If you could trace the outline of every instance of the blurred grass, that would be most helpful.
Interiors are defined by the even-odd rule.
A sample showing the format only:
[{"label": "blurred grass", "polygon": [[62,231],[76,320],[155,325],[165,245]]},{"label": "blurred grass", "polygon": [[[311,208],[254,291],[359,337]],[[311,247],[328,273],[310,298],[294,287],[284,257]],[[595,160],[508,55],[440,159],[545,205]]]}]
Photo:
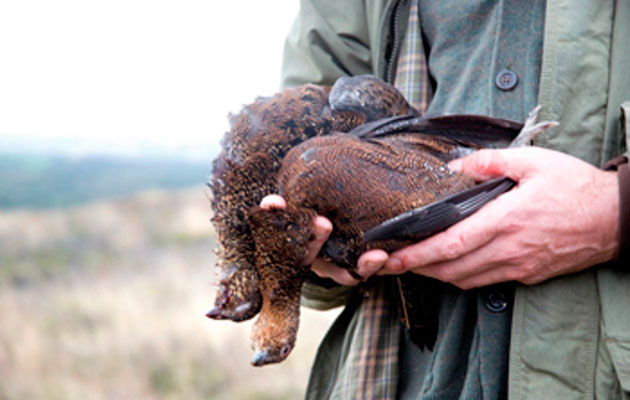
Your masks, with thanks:
[{"label": "blurred grass", "polygon": [[150,192],[130,198],[62,210],[0,212],[0,399],[296,399],[302,397],[315,349],[335,314],[304,310],[296,349],[284,363],[259,369],[249,366],[251,355],[249,341],[250,321],[239,324],[205,319],[204,314],[212,303],[214,233],[209,222],[209,204],[203,188],[173,192]]}]

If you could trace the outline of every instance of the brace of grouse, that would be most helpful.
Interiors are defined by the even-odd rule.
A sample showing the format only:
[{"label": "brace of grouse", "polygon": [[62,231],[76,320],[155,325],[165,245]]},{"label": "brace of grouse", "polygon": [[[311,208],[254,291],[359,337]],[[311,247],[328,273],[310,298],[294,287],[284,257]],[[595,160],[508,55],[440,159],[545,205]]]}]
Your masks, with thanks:
[{"label": "brace of grouse", "polygon": [[[448,170],[447,162],[482,147],[504,147],[526,143],[552,123],[534,125],[535,113],[531,115],[525,130],[520,123],[477,116],[419,117],[393,87],[375,78],[363,76],[338,80],[331,90],[310,85],[286,90],[270,99],[259,99],[233,119],[232,129],[224,138],[224,150],[215,162],[212,182],[214,223],[219,239],[219,287],[214,309],[207,314],[210,318],[242,320],[259,314],[252,331],[252,344],[255,352],[252,364],[258,366],[281,361],[293,350],[299,322],[299,300],[301,287],[310,269],[302,264],[316,215],[325,215],[333,224],[333,230],[320,255],[355,274],[357,257],[367,249],[380,248],[390,252],[416,241],[421,237],[411,235],[405,238],[383,237],[375,241],[365,241],[365,232],[393,217],[474,187],[475,183],[471,177]],[[401,320],[410,331],[412,340],[419,346],[432,348],[437,334],[438,281],[408,273],[401,276],[377,278],[390,280],[395,287]],[[287,200],[284,208],[262,208],[257,206],[264,195],[278,193]]]},{"label": "brace of grouse", "polygon": [[273,97],[259,98],[235,116],[230,116],[231,128],[222,139],[222,151],[213,163],[213,172],[210,187],[213,196],[211,204],[214,214],[212,221],[218,236],[217,263],[217,277],[218,285],[214,308],[206,315],[211,318],[241,321],[257,315],[262,303],[255,264],[254,244],[247,218],[250,211],[265,195],[276,191],[276,177],[284,157],[291,148],[312,137],[326,135],[334,131],[345,132],[364,123],[396,115],[408,115],[414,112],[398,92],[389,86],[381,86],[374,77],[364,77],[360,81],[350,82],[341,81],[332,88],[310,85],[287,89]]}]

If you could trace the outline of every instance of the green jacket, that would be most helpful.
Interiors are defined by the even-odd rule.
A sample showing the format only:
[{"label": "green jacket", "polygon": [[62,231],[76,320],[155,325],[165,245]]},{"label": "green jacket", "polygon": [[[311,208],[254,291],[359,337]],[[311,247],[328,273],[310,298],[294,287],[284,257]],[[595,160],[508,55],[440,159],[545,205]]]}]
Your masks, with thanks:
[{"label": "green jacket", "polygon": [[[611,263],[533,286],[519,286],[515,292],[509,372],[509,398],[514,399],[557,399],[630,398],[630,266]],[[560,127],[545,134],[535,144],[571,154],[598,166],[618,155],[626,153],[629,147],[630,113],[630,0],[549,0],[547,4],[539,102],[544,107],[539,118],[559,120]],[[333,0],[302,0],[300,13],[287,40],[283,70],[284,85],[291,86],[307,82],[330,84],[340,76],[364,74],[373,74],[389,81],[393,80],[395,63],[408,16],[408,0],[339,1]],[[327,290],[311,286],[304,289],[305,304],[320,308],[338,305],[343,302],[343,289]]]}]

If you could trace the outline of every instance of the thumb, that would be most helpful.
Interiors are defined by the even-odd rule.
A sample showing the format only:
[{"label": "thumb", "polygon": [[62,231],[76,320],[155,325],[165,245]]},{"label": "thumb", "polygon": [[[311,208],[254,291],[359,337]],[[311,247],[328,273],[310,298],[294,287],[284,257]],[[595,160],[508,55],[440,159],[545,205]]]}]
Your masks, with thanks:
[{"label": "thumb", "polygon": [[531,169],[535,167],[527,157],[521,157],[517,154],[526,149],[516,149],[496,150],[482,149],[468,156],[451,161],[448,165],[451,170],[467,174],[471,176],[478,181],[484,181],[493,178],[505,176],[517,181],[521,180]]}]

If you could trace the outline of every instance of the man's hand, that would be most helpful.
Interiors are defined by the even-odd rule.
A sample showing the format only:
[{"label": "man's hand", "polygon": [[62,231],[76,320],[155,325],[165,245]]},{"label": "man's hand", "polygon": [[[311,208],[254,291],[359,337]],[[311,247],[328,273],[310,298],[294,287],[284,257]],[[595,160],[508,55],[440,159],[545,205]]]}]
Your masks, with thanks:
[{"label": "man's hand", "polygon": [[377,264],[383,255],[372,250],[363,254],[359,262],[359,274],[384,266],[377,274],[397,274],[410,271],[448,282],[465,289],[513,280],[528,284],[533,284],[561,275],[576,272],[613,258],[618,246],[618,185],[615,173],[602,171],[576,158],[554,151],[538,148],[520,148],[503,150],[482,150],[450,164],[451,168],[471,175],[480,181],[505,175],[518,182],[517,187],[499,197],[474,214],[443,232],[414,245],[409,246],[393,253],[385,263]]},{"label": "man's hand", "polygon": [[[332,231],[333,227],[331,222],[326,218],[322,216],[316,216],[313,222],[313,239],[309,242],[306,256],[303,262],[305,266],[310,264],[312,269],[319,277],[330,278],[342,285],[351,286],[357,285],[359,281],[350,275],[348,271],[332,263],[317,257],[320,250]],[[369,277],[382,267],[388,257],[387,253],[381,250],[375,250],[370,253],[368,262],[362,262],[360,257],[359,262],[363,265],[362,276],[365,278]],[[282,208],[286,207],[286,202],[280,195],[269,195],[262,199],[260,206],[265,209],[274,208]]]}]

